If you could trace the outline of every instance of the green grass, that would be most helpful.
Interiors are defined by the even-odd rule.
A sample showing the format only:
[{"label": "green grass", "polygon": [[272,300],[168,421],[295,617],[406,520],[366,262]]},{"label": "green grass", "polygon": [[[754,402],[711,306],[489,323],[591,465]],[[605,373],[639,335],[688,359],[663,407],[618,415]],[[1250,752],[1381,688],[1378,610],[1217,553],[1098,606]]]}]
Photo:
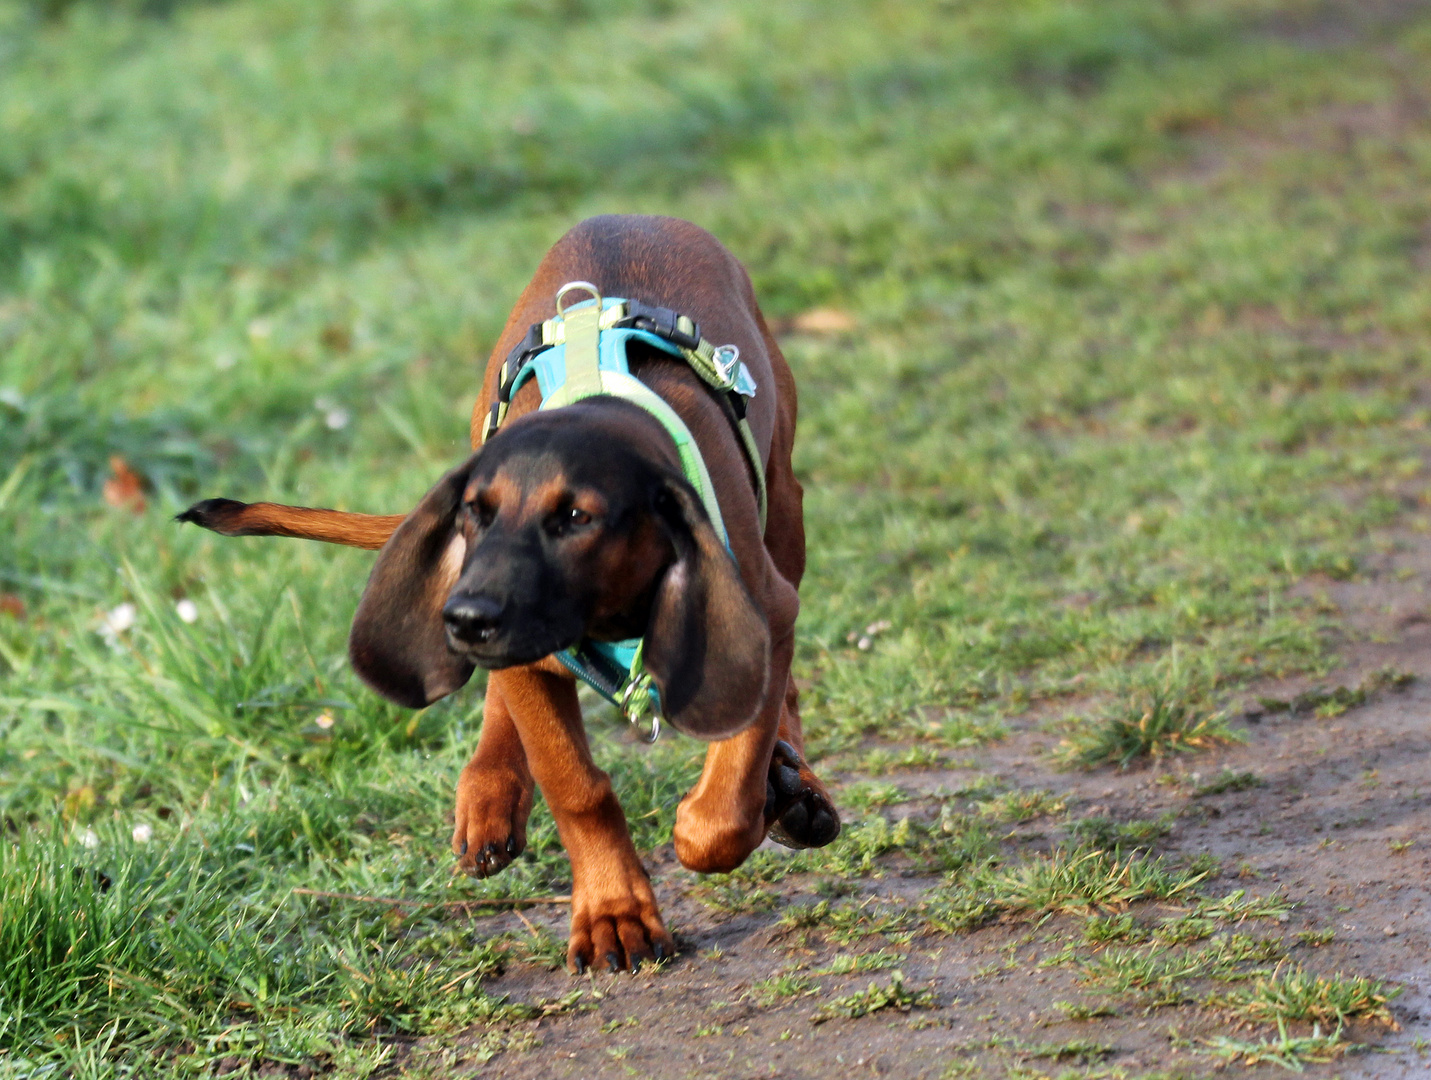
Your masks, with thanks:
[{"label": "green grass", "polygon": [[1395,1025],[1386,1004],[1400,994],[1401,988],[1387,986],[1378,980],[1340,974],[1323,976],[1297,968],[1257,979],[1249,990],[1232,992],[1209,999],[1209,1003],[1227,1010],[1236,1017],[1257,1022],[1300,1020],[1340,1026],[1349,1019],[1365,1019]]},{"label": "green grass", "polygon": [[1241,1062],[1249,1066],[1268,1063],[1293,1072],[1303,1072],[1307,1063],[1327,1063],[1366,1048],[1344,1040],[1340,1026],[1329,1034],[1323,1032],[1320,1025],[1314,1025],[1312,1032],[1306,1035],[1289,1034],[1284,1024],[1279,1022],[1278,1035],[1273,1039],[1254,1041],[1236,1039],[1226,1036],[1218,1036],[1206,1041],[1209,1052],[1230,1062]]},{"label": "green grass", "polygon": [[[479,1020],[494,1025],[485,1053],[522,1042],[500,1025],[539,1003],[498,1002],[479,987],[498,963],[549,962],[561,943],[532,937],[440,947],[453,927],[428,907],[397,921],[384,907],[296,896],[293,887],[431,901],[565,891],[569,875],[548,814],[537,808],[526,856],[490,883],[452,879],[442,820],[480,722],[480,685],[417,715],[378,702],[346,669],[344,634],[372,556],[296,543],[222,540],[168,520],[193,497],[221,494],[384,512],[403,510],[463,451],[482,361],[543,249],[582,216],[614,209],[678,214],[712,228],[747,264],[772,319],[826,305],[849,314],[854,332],[785,336],[803,398],[795,465],[805,485],[811,554],[796,655],[812,754],[882,773],[926,768],[1002,735],[1032,703],[1074,716],[1176,674],[1201,696],[1164,703],[1170,745],[1193,744],[1234,690],[1260,677],[1330,670],[1337,624],[1325,604],[1287,597],[1293,584],[1358,575],[1374,528],[1407,518],[1403,487],[1419,477],[1429,417],[1416,395],[1427,375],[1426,136],[1369,126],[1329,149],[1316,110],[1374,108],[1425,82],[1431,21],[1414,11],[1363,41],[1313,48],[1275,33],[1278,0],[756,3],[752,0],[432,0],[397,6],[314,1],[0,0],[0,832],[0,1056],[79,1075],[206,1072],[218,1060],[314,1062],[360,1076],[393,1061],[381,1034],[437,1035]],[[1183,887],[1196,873],[1068,852],[986,868],[996,845],[985,825],[951,813],[932,826],[869,821],[795,868],[827,882],[878,875],[894,864],[982,874],[1018,913],[1114,906]],[[596,709],[592,728],[643,851],[665,843],[701,748],[676,739],[649,751],[621,745],[613,716]],[[115,454],[145,479],[144,512],[107,507],[100,492]],[[910,913],[841,907],[835,934],[910,933]],[[973,927],[1004,903],[968,891],[939,908],[945,926]],[[1082,724],[1112,762],[1145,744]],[[132,628],[100,633],[120,605],[134,605]],[[864,813],[898,796],[883,785],[856,802]],[[1303,704],[1322,712],[1347,707],[1346,695]]]},{"label": "green grass", "polygon": [[1089,769],[1110,763],[1124,769],[1140,758],[1156,759],[1175,754],[1186,754],[1241,740],[1242,736],[1228,726],[1225,714],[1210,711],[1205,702],[1169,682],[1150,689],[1136,692],[1120,711],[1073,735],[1064,752],[1065,759]]},{"label": "green grass", "polygon": [[1152,843],[1168,834],[1172,829],[1175,816],[1169,813],[1157,819],[1137,819],[1121,823],[1103,815],[1094,815],[1071,822],[1067,828],[1072,837],[1090,845],[1107,849],[1149,847]]},{"label": "green grass", "polygon": [[1254,772],[1250,771],[1239,772],[1225,768],[1221,774],[1204,784],[1197,786],[1193,793],[1193,798],[1202,798],[1230,792],[1237,792],[1265,786],[1266,782]]},{"label": "green grass", "polygon": [[1061,848],[1046,857],[1032,858],[1018,865],[986,874],[979,883],[1002,909],[1040,914],[1115,908],[1140,900],[1172,900],[1186,895],[1208,875],[1202,870],[1170,867],[1161,860],[1094,849]]},{"label": "green grass", "polygon": [[904,1012],[935,1007],[934,993],[926,989],[915,989],[907,986],[902,972],[897,969],[892,971],[887,986],[872,981],[864,990],[832,999],[818,1009],[811,1017],[813,1023],[820,1024],[839,1017],[854,1019],[887,1009]]}]

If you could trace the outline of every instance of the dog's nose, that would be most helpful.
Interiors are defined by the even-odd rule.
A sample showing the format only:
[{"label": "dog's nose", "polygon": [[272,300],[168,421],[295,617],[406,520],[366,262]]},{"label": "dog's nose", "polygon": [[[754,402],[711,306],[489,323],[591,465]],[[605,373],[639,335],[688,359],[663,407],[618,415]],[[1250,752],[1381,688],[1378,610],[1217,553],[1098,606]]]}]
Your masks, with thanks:
[{"label": "dog's nose", "polygon": [[489,641],[496,632],[504,605],[491,597],[479,594],[451,597],[443,608],[443,619],[453,638],[468,644],[480,644]]}]

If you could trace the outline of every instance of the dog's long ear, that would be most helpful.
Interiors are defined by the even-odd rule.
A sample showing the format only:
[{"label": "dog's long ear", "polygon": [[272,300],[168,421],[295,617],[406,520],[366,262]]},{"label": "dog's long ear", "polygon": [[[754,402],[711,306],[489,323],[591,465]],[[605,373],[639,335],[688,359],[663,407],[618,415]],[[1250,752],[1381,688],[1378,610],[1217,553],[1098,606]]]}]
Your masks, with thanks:
[{"label": "dog's long ear", "polygon": [[462,687],[469,679],[475,666],[448,650],[441,611],[461,572],[466,543],[455,522],[474,457],[442,477],[383,545],[358,607],[349,636],[349,657],[356,672],[374,691],[406,707],[421,708]]},{"label": "dog's long ear", "polygon": [[767,624],[740,577],[734,559],[718,537],[696,493],[686,482],[668,479],[656,496],[656,512],[668,529],[677,555],[665,574],[655,595],[643,652],[645,664],[657,683],[664,717],[678,730],[701,739],[722,739],[734,735],[752,723],[765,699],[770,659],[770,637]]}]

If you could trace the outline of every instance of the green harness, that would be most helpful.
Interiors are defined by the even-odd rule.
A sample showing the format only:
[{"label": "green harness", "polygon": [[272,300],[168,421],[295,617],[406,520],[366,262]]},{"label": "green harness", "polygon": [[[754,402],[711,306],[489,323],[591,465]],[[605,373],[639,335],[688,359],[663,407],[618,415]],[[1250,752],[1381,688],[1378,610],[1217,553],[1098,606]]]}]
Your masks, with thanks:
[{"label": "green harness", "polygon": [[[558,408],[595,395],[611,395],[634,403],[654,416],[674,439],[686,479],[697,492],[716,531],[729,550],[729,540],[708,470],[691,431],[669,405],[630,373],[626,348],[635,339],[684,361],[706,384],[728,401],[756,489],[762,534],[766,524],[767,494],[763,464],[746,416],[747,403],[757,388],[734,345],[711,346],[690,318],[634,300],[602,297],[594,284],[572,281],[557,292],[557,317],[531,326],[525,338],[509,354],[499,374],[496,399],[481,435],[484,443],[505,421],[512,397],[531,376],[537,378],[543,410]],[[652,723],[646,740],[653,743],[660,733],[660,695],[642,661],[644,638],[613,642],[584,641],[555,655],[564,665],[636,723],[649,714]],[[562,308],[563,297],[574,290],[589,293],[593,299]]]}]

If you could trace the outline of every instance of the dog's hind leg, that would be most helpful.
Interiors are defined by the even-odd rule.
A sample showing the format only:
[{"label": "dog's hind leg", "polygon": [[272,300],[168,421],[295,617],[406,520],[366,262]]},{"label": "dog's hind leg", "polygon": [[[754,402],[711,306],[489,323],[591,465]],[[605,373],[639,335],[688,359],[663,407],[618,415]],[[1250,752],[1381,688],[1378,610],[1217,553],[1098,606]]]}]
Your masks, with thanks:
[{"label": "dog's hind leg", "polygon": [[217,498],[200,501],[175,517],[175,521],[195,524],[225,536],[283,536],[375,550],[381,548],[407,515],[370,515],[316,508],[298,507],[269,503],[248,504],[228,499]]},{"label": "dog's hind leg", "polygon": [[484,706],[483,724],[477,748],[462,771],[457,786],[455,820],[452,847],[462,870],[475,877],[488,877],[506,867],[526,846],[526,824],[532,806],[534,782],[512,715],[500,694],[489,684]]},{"label": "dog's hind leg", "polygon": [[[787,682],[775,746],[770,759],[767,782],[765,817],[770,838],[790,848],[819,847],[831,842],[840,832],[839,815],[829,794],[805,758],[797,685],[792,674]],[[770,470],[769,495],[773,521],[777,515],[781,526],[767,530],[765,542],[775,567],[785,579],[798,589],[805,570],[805,539],[803,521],[803,491],[794,473],[788,467]],[[781,444],[772,450],[772,461],[789,461],[791,425],[776,432]],[[779,355],[778,346],[767,333],[766,342],[773,355]],[[782,391],[793,402],[794,388],[790,383]]]},{"label": "dog's hind leg", "polygon": [[770,838],[785,846],[795,848],[820,847],[830,843],[840,832],[840,819],[832,799],[822,783],[810,768],[805,758],[799,713],[798,690],[792,675],[789,679],[776,743],[772,754],[767,783],[766,819]]},{"label": "dog's hind leg", "polygon": [[782,826],[775,839],[798,846],[817,846],[830,841],[839,831],[838,815],[820,783],[804,765],[800,749],[800,733],[789,671],[794,647],[794,622],[798,604],[793,587],[782,578],[774,592],[778,599],[767,608],[772,612],[771,689],[755,723],[735,736],[710,744],[701,778],[678,806],[674,835],[676,853],[685,867],[704,873],[727,872],[740,865],[763,840],[773,823]]}]

